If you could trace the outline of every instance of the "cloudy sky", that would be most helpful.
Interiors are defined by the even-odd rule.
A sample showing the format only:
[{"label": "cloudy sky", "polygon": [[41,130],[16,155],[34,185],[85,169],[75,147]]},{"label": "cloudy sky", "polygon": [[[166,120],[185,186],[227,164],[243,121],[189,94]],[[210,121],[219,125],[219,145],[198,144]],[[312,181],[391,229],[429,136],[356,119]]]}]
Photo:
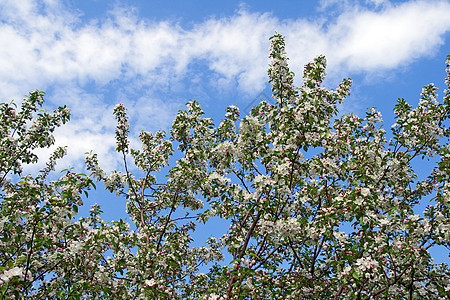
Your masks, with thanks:
[{"label": "cloudy sky", "polygon": [[354,81],[353,92],[341,111],[361,113],[369,106],[377,106],[387,119],[397,98],[402,97],[416,104],[422,86],[434,81],[443,90],[445,56],[450,53],[450,1],[385,1],[381,0],[257,1],[186,1],[182,0],[162,1],[138,0],[134,1],[84,0],[0,0],[0,96],[2,101],[19,100],[30,91],[37,89],[45,91],[48,108],[66,104],[72,109],[72,122],[57,132],[57,144],[69,145],[69,155],[64,164],[80,167],[84,152],[92,150],[99,153],[101,162],[110,169],[115,167],[112,108],[118,103],[124,103],[129,110],[133,133],[169,128],[177,111],[190,99],[198,100],[211,118],[220,119],[226,106],[238,104],[242,110],[253,104],[260,98],[271,99],[267,79],[269,37],[277,32],[286,36],[287,50],[292,70],[301,76],[304,64],[319,54],[325,54],[328,60],[328,74],[327,87],[334,88],[343,77],[351,77]]},{"label": "cloudy sky", "polygon": [[[119,1],[101,0],[0,0],[0,102],[19,100],[31,90],[39,89],[46,92],[46,107],[52,109],[60,105],[68,105],[72,111],[72,121],[56,132],[57,144],[69,146],[69,155],[60,166],[82,168],[84,153],[91,150],[99,154],[99,160],[106,169],[110,170],[120,165],[119,157],[114,154],[114,121],[111,109],[118,103],[124,103],[128,109],[132,126],[132,136],[136,137],[140,130],[152,131],[169,128],[177,111],[190,99],[198,100],[209,117],[220,120],[227,105],[238,105],[244,112],[261,98],[271,101],[267,75],[269,39],[275,32],[285,35],[291,70],[298,74],[297,85],[301,84],[302,66],[319,54],[325,54],[328,60],[328,78],[325,84],[328,88],[335,88],[342,78],[349,77],[354,81],[351,95],[341,108],[342,113],[353,112],[362,115],[367,107],[375,106],[381,111],[389,128],[393,120],[392,109],[398,97],[404,98],[412,104],[417,104],[422,87],[432,82],[439,86],[441,96],[444,90],[445,58],[450,52],[450,0],[411,1],[365,0],[238,1],[134,0]],[[104,208],[107,219],[117,219],[117,211],[124,211],[123,200],[112,201]]]}]

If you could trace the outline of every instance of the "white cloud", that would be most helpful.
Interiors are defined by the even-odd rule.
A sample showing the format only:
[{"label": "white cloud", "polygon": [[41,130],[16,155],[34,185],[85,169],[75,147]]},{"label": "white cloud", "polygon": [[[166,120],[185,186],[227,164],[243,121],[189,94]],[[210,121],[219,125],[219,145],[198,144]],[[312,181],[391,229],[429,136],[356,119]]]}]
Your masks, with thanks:
[{"label": "white cloud", "polygon": [[68,146],[68,153],[66,158],[58,164],[59,169],[63,169],[74,167],[78,170],[82,170],[84,166],[83,162],[86,152],[93,151],[99,155],[99,160],[107,170],[112,170],[120,161],[120,157],[112,151],[115,147],[114,132],[116,122],[112,113],[114,104],[105,103],[102,96],[91,94],[78,87],[69,85],[51,92],[44,98],[51,98],[54,105],[66,105],[71,108],[71,121],[56,129],[54,133],[56,144],[48,149],[42,149],[35,151],[42,160],[36,165],[28,166],[27,171],[32,172],[42,167],[53,150],[58,146]]},{"label": "white cloud", "polygon": [[416,2],[408,2],[395,6],[391,6],[379,12],[374,12],[359,8],[347,13],[342,14],[328,32],[329,38],[333,41],[330,45],[330,57],[338,63],[346,66],[353,71],[374,71],[372,70],[394,68],[401,64],[405,64],[419,57],[430,55],[444,42],[442,36],[450,30],[450,2],[428,2],[418,1]]},{"label": "white cloud", "polygon": [[[443,43],[442,36],[450,30],[450,3],[446,1],[435,2],[411,1],[396,5],[385,5],[383,9],[375,11],[353,4],[353,9],[344,11],[333,22],[322,17],[315,21],[305,20],[280,20],[268,14],[252,13],[242,10],[230,18],[210,19],[196,25],[190,30],[181,29],[177,24],[166,22],[157,23],[140,19],[130,10],[119,8],[111,12],[107,18],[81,24],[76,12],[66,10],[56,0],[40,2],[26,1],[4,1],[0,3],[1,11],[0,16],[4,21],[0,26],[0,56],[2,60],[0,78],[5,88],[15,94],[14,83],[45,88],[51,84],[60,84],[75,80],[82,84],[93,80],[102,87],[114,80],[131,80],[139,76],[150,79],[141,81],[147,84],[160,77],[156,83],[163,84],[177,76],[177,80],[184,77],[194,61],[204,61],[210,70],[227,80],[237,80],[241,89],[246,92],[255,93],[262,89],[265,81],[267,62],[268,37],[277,30],[287,36],[288,53],[292,60],[303,64],[317,54],[325,53],[335,66],[345,67],[353,71],[369,71],[381,68],[392,68],[413,58],[427,55]],[[387,1],[368,1],[380,5]]]},{"label": "white cloud", "polygon": [[269,41],[268,40],[269,36],[273,34],[279,21],[267,14],[254,14],[241,11],[239,14],[230,18],[217,20],[212,19],[195,27],[190,34],[191,38],[187,47],[194,57],[205,59],[209,62],[209,68],[228,79],[232,78],[236,78],[241,89],[245,91],[254,93],[263,89],[266,76]]},{"label": "white cloud", "polygon": [[[191,89],[191,83],[206,93],[211,88],[238,88],[243,94],[256,95],[265,87],[269,37],[277,31],[286,35],[288,56],[293,70],[301,77],[302,66],[318,54],[325,54],[329,61],[329,73],[374,72],[395,68],[419,57],[430,55],[444,43],[443,37],[450,29],[450,1],[410,1],[394,5],[388,1],[365,1],[365,5],[354,1],[322,1],[321,11],[315,19],[281,20],[267,13],[249,12],[242,8],[235,15],[220,19],[212,18],[185,29],[170,21],[160,22],[139,18],[137,13],[131,8],[117,6],[104,17],[82,24],[79,12],[68,9],[59,0],[35,1],[2,0],[0,4],[0,98],[18,98],[31,89],[54,90],[47,98],[55,104],[67,104],[73,109],[73,120],[66,130],[59,131],[59,144],[67,144],[79,154],[71,154],[73,162],[83,156],[85,151],[92,149],[108,157],[108,164],[114,164],[115,158],[106,155],[114,148],[113,142],[106,141],[106,136],[113,136],[114,123],[111,111],[116,102],[125,100],[138,125],[144,124],[154,129],[170,125],[176,110],[180,108],[177,101],[168,101],[156,91]],[[197,63],[208,68],[203,77],[195,75]],[[198,83],[198,78],[211,78],[206,82]],[[340,9],[331,12],[337,4]]]}]

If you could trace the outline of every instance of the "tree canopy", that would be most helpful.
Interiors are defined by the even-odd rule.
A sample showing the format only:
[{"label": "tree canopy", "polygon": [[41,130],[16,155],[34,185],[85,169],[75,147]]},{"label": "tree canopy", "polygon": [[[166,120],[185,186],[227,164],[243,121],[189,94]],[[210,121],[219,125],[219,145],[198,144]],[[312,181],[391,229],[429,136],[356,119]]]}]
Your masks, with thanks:
[{"label": "tree canopy", "polygon": [[[424,87],[418,105],[414,108],[401,98],[394,107],[396,121],[387,133],[382,124],[381,114],[371,107],[363,118],[351,113],[337,118],[338,106],[350,94],[351,79],[344,79],[335,90],[322,87],[327,60],[320,55],[304,67],[302,87],[294,86],[294,73],[289,69],[283,36],[277,34],[271,38],[269,76],[275,104],[262,101],[245,116],[241,116],[238,107],[230,106],[218,126],[205,115],[197,101],[188,102],[186,110],[179,111],[169,132],[140,132],[141,149],[129,147],[129,124],[125,106],[117,105],[113,112],[117,120],[115,135],[117,152],[123,156],[123,168],[106,174],[99,165],[97,155],[91,152],[86,158],[87,176],[68,169],[56,180],[49,177],[58,159],[64,156],[65,148],[58,148],[43,169],[35,175],[22,175],[22,164],[34,163],[39,159],[31,150],[54,144],[53,130],[69,120],[69,108],[61,107],[52,113],[39,110],[43,103],[43,92],[32,91],[19,108],[12,103],[1,103],[0,182],[0,292],[3,298],[50,299],[338,299],[442,299],[450,295],[450,272],[447,264],[435,264],[429,251],[435,244],[449,249],[450,235],[449,187],[450,183],[450,153],[448,121],[450,114],[450,91],[445,91],[442,103],[438,101],[436,87],[432,84]],[[130,220],[102,221],[100,205],[92,205],[89,216],[78,216],[78,209],[83,203],[83,197],[100,180],[107,190],[123,197]],[[192,235],[198,224],[213,222],[217,218],[227,220],[230,226],[225,235],[209,238],[205,245],[195,245]],[[431,157],[434,167],[425,179],[418,178],[413,161]],[[431,199],[422,213],[415,212],[424,199]],[[163,170],[169,170],[166,180],[156,175]],[[11,173],[21,175],[21,180],[12,180]],[[450,68],[445,83],[450,87]],[[446,63],[450,67],[450,55]]]}]

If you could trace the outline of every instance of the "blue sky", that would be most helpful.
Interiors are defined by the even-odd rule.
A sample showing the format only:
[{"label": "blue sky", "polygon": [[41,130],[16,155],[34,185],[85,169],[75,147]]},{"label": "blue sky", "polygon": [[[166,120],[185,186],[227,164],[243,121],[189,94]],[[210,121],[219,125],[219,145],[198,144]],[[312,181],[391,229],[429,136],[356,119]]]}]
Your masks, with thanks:
[{"label": "blue sky", "polygon": [[325,85],[333,89],[344,76],[354,79],[352,94],[341,108],[343,112],[354,112],[362,114],[368,106],[377,106],[388,121],[393,118],[390,114],[397,97],[404,97],[413,104],[417,102],[422,86],[434,81],[443,90],[445,56],[450,53],[450,1],[385,1],[381,0],[349,1],[321,0],[315,1],[149,1],[63,0],[0,0],[0,98],[4,101],[19,99],[31,90],[40,89],[47,93],[46,99],[49,107],[66,104],[72,109],[72,122],[56,133],[58,144],[69,146],[69,154],[63,163],[67,166],[81,167],[84,153],[91,150],[99,154],[101,163],[108,169],[114,169],[119,162],[114,152],[112,107],[117,103],[124,103],[129,110],[134,136],[141,130],[151,131],[169,128],[177,111],[190,99],[198,100],[211,118],[220,119],[226,106],[237,103],[243,109],[260,97],[270,97],[267,79],[269,37],[277,32],[286,36],[287,50],[291,68],[298,76],[296,84],[300,85],[303,65],[319,54],[326,54],[328,61],[328,79]]},{"label": "blue sky", "polygon": [[111,110],[118,102],[127,105],[132,126],[132,136],[135,141],[139,131],[168,130],[176,113],[190,99],[198,100],[209,116],[217,120],[223,117],[225,106],[238,104],[242,110],[261,98],[270,97],[267,74],[269,37],[277,32],[286,36],[287,50],[291,68],[298,76],[296,83],[300,86],[303,65],[319,54],[327,55],[328,63],[326,87],[335,88],[342,78],[349,77],[354,81],[352,94],[341,107],[342,113],[353,112],[362,115],[367,107],[375,106],[382,112],[388,129],[393,119],[392,109],[399,96],[416,105],[423,85],[433,82],[438,86],[441,96],[444,90],[445,58],[450,52],[450,1],[386,1],[382,0],[254,1],[158,1],[58,0],[0,0],[0,97],[2,102],[21,99],[24,94],[36,89],[46,91],[47,108],[67,104],[72,110],[72,121],[56,132],[57,145],[69,145],[69,153],[60,166],[82,168],[84,153],[91,150],[99,154],[100,163],[108,170],[120,167],[120,157],[114,153],[114,121]]}]

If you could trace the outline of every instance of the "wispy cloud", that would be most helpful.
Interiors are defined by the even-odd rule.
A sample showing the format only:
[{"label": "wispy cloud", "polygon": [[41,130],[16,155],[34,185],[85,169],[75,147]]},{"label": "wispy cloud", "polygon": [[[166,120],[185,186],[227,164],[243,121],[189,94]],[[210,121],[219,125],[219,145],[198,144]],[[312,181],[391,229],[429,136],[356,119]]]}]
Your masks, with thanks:
[{"label": "wispy cloud", "polygon": [[[251,12],[243,8],[227,18],[210,18],[186,29],[171,21],[158,22],[140,17],[138,12],[130,7],[117,6],[102,17],[85,22],[81,21],[80,12],[71,10],[58,0],[28,1],[2,0],[0,4],[0,95],[2,99],[17,97],[32,89],[50,90],[50,101],[56,104],[69,104],[73,110],[73,124],[61,135],[72,148],[83,150],[87,148],[106,153],[113,149],[113,143],[106,142],[99,146],[98,140],[103,140],[108,132],[112,137],[113,123],[111,111],[113,103],[124,100],[140,124],[148,124],[154,129],[167,127],[180,104],[157,96],[163,91],[187,88],[201,78],[210,77],[209,81],[202,82],[205,91],[211,88],[236,88],[244,94],[255,95],[263,89],[267,81],[266,74],[269,41],[268,37],[276,31],[286,35],[288,55],[295,70],[300,72],[302,65],[321,52],[328,57],[331,71],[337,74],[356,72],[377,72],[408,64],[412,60],[433,54],[444,42],[445,34],[450,31],[450,1],[411,1],[395,4],[388,1],[368,1],[364,2],[324,0],[316,19],[281,20],[266,12]],[[82,151],[72,155],[74,161],[83,155]],[[207,75],[198,78],[196,71]],[[205,68],[195,68],[199,64]]]},{"label": "wispy cloud", "polygon": [[450,3],[442,1],[428,2],[420,1],[404,2],[399,5],[388,5],[379,11],[374,12],[357,6],[351,11],[343,13],[331,27],[328,32],[331,42],[330,46],[334,54],[330,53],[334,60],[353,71],[369,71],[394,68],[401,64],[408,63],[420,57],[432,55],[444,42],[443,37],[446,32],[450,31]]}]

